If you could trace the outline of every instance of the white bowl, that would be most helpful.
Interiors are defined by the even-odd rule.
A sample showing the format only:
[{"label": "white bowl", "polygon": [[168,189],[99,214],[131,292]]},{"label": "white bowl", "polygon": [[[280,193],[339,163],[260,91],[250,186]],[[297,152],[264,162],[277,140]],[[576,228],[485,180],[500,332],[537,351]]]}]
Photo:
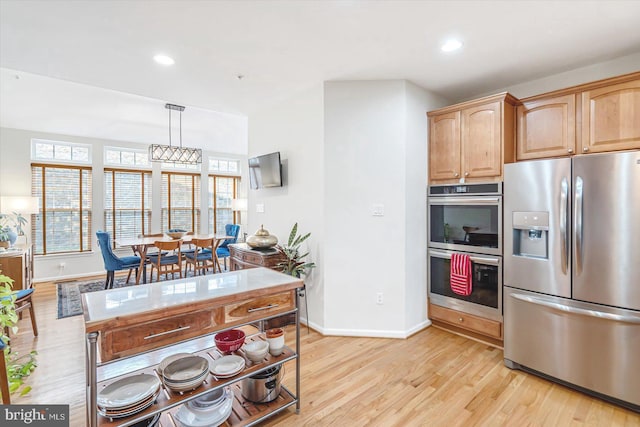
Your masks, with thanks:
[{"label": "white bowl", "polygon": [[230,415],[232,411],[234,396],[230,388],[225,391],[226,396],[223,403],[219,405],[216,405],[216,410],[211,411],[204,413],[201,411],[195,413],[193,408],[186,404],[181,406],[179,410],[175,414],[175,418],[178,422],[180,426],[191,427],[201,427],[218,426],[225,422]]},{"label": "white bowl", "polygon": [[259,362],[263,360],[267,353],[269,349],[269,343],[265,341],[255,341],[245,344],[244,349],[247,358],[253,362]]}]

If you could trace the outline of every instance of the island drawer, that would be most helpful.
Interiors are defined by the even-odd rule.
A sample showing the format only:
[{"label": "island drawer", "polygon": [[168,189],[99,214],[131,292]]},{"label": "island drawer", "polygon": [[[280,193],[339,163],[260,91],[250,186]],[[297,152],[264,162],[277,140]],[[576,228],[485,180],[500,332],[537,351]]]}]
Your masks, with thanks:
[{"label": "island drawer", "polygon": [[295,291],[288,291],[272,295],[248,299],[234,303],[225,306],[225,322],[236,322],[246,320],[250,320],[254,318],[259,318],[291,310],[295,307]]},{"label": "island drawer", "polygon": [[139,352],[146,351],[173,343],[182,340],[206,334],[208,330],[214,331],[222,323],[222,308],[213,308],[177,315],[168,315],[158,319],[153,319],[143,322],[138,322],[134,325],[113,328],[104,332],[101,341],[101,358],[103,362],[115,359]]}]

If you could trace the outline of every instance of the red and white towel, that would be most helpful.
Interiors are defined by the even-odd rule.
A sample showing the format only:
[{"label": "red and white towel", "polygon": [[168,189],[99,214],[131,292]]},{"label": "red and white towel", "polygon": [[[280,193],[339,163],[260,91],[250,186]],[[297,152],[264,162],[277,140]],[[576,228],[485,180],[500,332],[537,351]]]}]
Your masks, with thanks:
[{"label": "red and white towel", "polygon": [[450,287],[453,292],[460,295],[467,296],[471,294],[472,290],[472,277],[470,256],[467,254],[453,253],[451,258],[450,277]]}]

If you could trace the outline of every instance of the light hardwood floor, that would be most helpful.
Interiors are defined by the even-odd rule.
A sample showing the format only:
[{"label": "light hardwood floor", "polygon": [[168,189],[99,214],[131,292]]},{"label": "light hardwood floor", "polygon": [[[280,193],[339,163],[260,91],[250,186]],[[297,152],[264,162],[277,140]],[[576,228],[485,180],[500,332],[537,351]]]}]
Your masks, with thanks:
[{"label": "light hardwood floor", "polygon": [[[500,350],[430,327],[405,340],[371,338],[327,337],[303,328],[301,332],[302,359],[301,411],[297,416],[292,409],[272,418],[264,425],[275,426],[327,426],[331,425],[360,426],[366,425],[389,426],[640,426],[640,415],[630,411],[523,372],[510,370],[502,364],[503,354]],[[84,341],[82,316],[56,320],[57,307],[55,285],[51,283],[37,284],[34,299],[40,336],[34,340],[27,314],[20,322],[20,331],[14,338],[14,350],[24,353],[32,348],[37,349],[39,366],[28,381],[34,389],[27,397],[14,397],[14,403],[70,404],[72,427],[85,425],[85,406]],[[284,383],[293,388],[294,383],[293,366],[288,366]],[[287,341],[295,337],[293,331],[287,331]]]}]

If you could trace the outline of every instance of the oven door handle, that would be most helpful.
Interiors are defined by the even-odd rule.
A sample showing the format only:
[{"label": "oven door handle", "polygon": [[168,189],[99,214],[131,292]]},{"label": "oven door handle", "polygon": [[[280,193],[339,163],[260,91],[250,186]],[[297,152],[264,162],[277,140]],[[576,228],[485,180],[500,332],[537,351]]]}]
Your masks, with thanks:
[{"label": "oven door handle", "polygon": [[492,197],[482,196],[480,197],[428,197],[428,205],[493,205],[498,205],[501,201],[501,197]]},{"label": "oven door handle", "polygon": [[[501,258],[497,257],[487,257],[475,255],[470,255],[470,259],[472,262],[490,265],[498,266],[501,262]],[[446,259],[451,259],[452,252],[443,251],[435,249],[428,249],[428,255]]]}]

